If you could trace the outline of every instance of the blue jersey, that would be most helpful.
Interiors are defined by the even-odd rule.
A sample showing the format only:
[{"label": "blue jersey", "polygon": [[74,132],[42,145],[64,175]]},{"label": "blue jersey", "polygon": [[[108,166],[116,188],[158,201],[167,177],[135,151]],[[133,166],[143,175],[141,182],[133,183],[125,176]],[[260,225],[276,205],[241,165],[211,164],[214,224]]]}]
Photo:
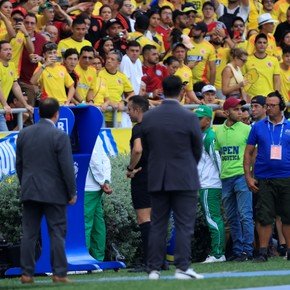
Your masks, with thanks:
[{"label": "blue jersey", "polygon": [[[274,124],[270,122],[268,118],[266,118],[254,124],[251,130],[248,139],[247,144],[255,146],[257,145],[257,155],[254,169],[254,173],[255,177],[259,179],[276,178],[283,178],[290,177],[290,122],[285,118],[278,124]],[[277,159],[270,159],[271,149],[272,144],[274,146],[281,146],[282,152],[281,160]]]}]

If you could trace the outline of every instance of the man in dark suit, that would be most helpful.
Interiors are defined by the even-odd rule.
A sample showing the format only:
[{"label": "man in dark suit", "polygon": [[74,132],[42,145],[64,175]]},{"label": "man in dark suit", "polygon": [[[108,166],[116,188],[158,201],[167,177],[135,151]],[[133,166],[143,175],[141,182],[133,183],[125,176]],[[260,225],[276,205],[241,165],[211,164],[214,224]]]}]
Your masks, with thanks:
[{"label": "man in dark suit", "polygon": [[197,170],[197,164],[201,156],[202,150],[202,137],[198,119],[194,113],[183,108],[179,103],[179,97],[183,89],[183,85],[180,78],[176,76],[170,76],[163,80],[163,90],[166,98],[160,106],[145,113],[142,124],[142,136],[145,145],[148,149],[149,154],[148,161],[148,190],[151,194],[152,211],[148,250],[148,261],[149,279],[159,279],[160,274],[159,271],[163,263],[166,249],[166,240],[169,215],[171,210],[173,211],[176,231],[176,241],[174,261],[176,267],[175,278],[180,279],[204,278],[198,274],[189,267],[191,263],[191,239],[194,232],[194,227],[196,214],[197,198],[197,191],[200,187]]},{"label": "man in dark suit", "polygon": [[50,237],[52,270],[53,274],[52,278],[53,282],[70,282],[67,278],[67,261],[65,253],[66,219],[66,208],[67,204],[73,205],[76,201],[76,186],[74,168],[70,141],[68,136],[62,131],[56,128],[55,125],[59,116],[59,104],[57,99],[49,98],[40,103],[39,112],[41,118],[39,122],[20,131],[17,141],[16,156],[16,168],[21,187],[21,200],[23,203],[23,215],[22,219],[23,235],[21,243],[21,264],[22,270],[21,283],[33,283],[33,278],[35,263],[35,246],[39,235],[41,220],[43,216],[45,216]]}]

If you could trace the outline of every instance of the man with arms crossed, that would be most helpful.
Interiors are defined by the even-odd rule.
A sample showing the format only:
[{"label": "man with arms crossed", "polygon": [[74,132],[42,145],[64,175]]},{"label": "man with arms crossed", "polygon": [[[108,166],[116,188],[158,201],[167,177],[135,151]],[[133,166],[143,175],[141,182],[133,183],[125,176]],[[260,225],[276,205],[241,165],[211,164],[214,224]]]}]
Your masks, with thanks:
[{"label": "man with arms crossed", "polygon": [[151,110],[144,114],[142,125],[142,139],[148,152],[148,190],[151,195],[152,214],[148,248],[148,259],[147,263],[149,274],[149,279],[155,280],[159,279],[160,275],[159,271],[163,263],[166,249],[166,241],[168,221],[171,210],[173,211],[176,231],[175,264],[176,268],[175,279],[190,279],[194,278],[199,279],[204,277],[190,268],[191,260],[191,238],[194,232],[194,227],[196,214],[197,196],[197,192],[200,186],[198,178],[197,165],[200,159],[202,151],[202,138],[198,120],[195,114],[183,108],[179,103],[179,97],[183,88],[182,80],[176,76],[169,76],[162,81],[165,99],[160,106]]},{"label": "man with arms crossed", "polygon": [[48,98],[39,105],[40,120],[37,124],[24,128],[18,135],[16,151],[16,168],[21,188],[21,200],[23,203],[23,211],[22,222],[23,234],[21,242],[21,257],[20,257],[22,272],[21,283],[34,283],[33,279],[35,263],[35,247],[39,234],[42,217],[45,216],[50,237],[52,278],[53,282],[67,283],[69,281],[67,277],[67,261],[65,251],[65,240],[67,224],[66,215],[66,210],[67,204],[73,205],[76,201],[76,187],[74,167],[70,141],[68,135],[64,132],[56,128],[55,125],[59,117],[59,104],[57,100],[52,98]]}]

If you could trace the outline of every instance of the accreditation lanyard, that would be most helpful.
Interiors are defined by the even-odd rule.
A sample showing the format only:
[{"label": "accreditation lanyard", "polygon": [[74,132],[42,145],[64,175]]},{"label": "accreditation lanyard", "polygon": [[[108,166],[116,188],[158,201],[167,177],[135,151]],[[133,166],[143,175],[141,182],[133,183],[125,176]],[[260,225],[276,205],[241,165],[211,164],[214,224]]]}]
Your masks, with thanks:
[{"label": "accreditation lanyard", "polygon": [[279,139],[279,141],[277,145],[275,145],[273,136],[273,132],[275,128],[273,123],[273,130],[271,130],[270,126],[270,122],[268,122],[268,129],[270,133],[271,139],[270,157],[271,160],[282,160],[282,145],[281,147],[282,136],[284,129],[284,123],[282,124]]}]

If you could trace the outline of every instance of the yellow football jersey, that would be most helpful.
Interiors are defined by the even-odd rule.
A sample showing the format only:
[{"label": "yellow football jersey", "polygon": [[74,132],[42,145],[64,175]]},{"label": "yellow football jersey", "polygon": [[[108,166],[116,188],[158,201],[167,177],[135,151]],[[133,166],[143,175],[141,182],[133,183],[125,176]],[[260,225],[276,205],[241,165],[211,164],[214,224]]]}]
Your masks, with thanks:
[{"label": "yellow football jersey", "polygon": [[245,65],[244,64],[246,74],[250,69],[254,68],[258,71],[259,77],[257,81],[253,84],[251,84],[245,87],[245,90],[250,97],[253,97],[257,95],[262,95],[267,96],[269,93],[274,91],[273,76],[276,75],[280,75],[280,68],[279,63],[276,57],[266,55],[268,56],[262,59],[257,58],[255,55],[250,55],[248,59]]}]

